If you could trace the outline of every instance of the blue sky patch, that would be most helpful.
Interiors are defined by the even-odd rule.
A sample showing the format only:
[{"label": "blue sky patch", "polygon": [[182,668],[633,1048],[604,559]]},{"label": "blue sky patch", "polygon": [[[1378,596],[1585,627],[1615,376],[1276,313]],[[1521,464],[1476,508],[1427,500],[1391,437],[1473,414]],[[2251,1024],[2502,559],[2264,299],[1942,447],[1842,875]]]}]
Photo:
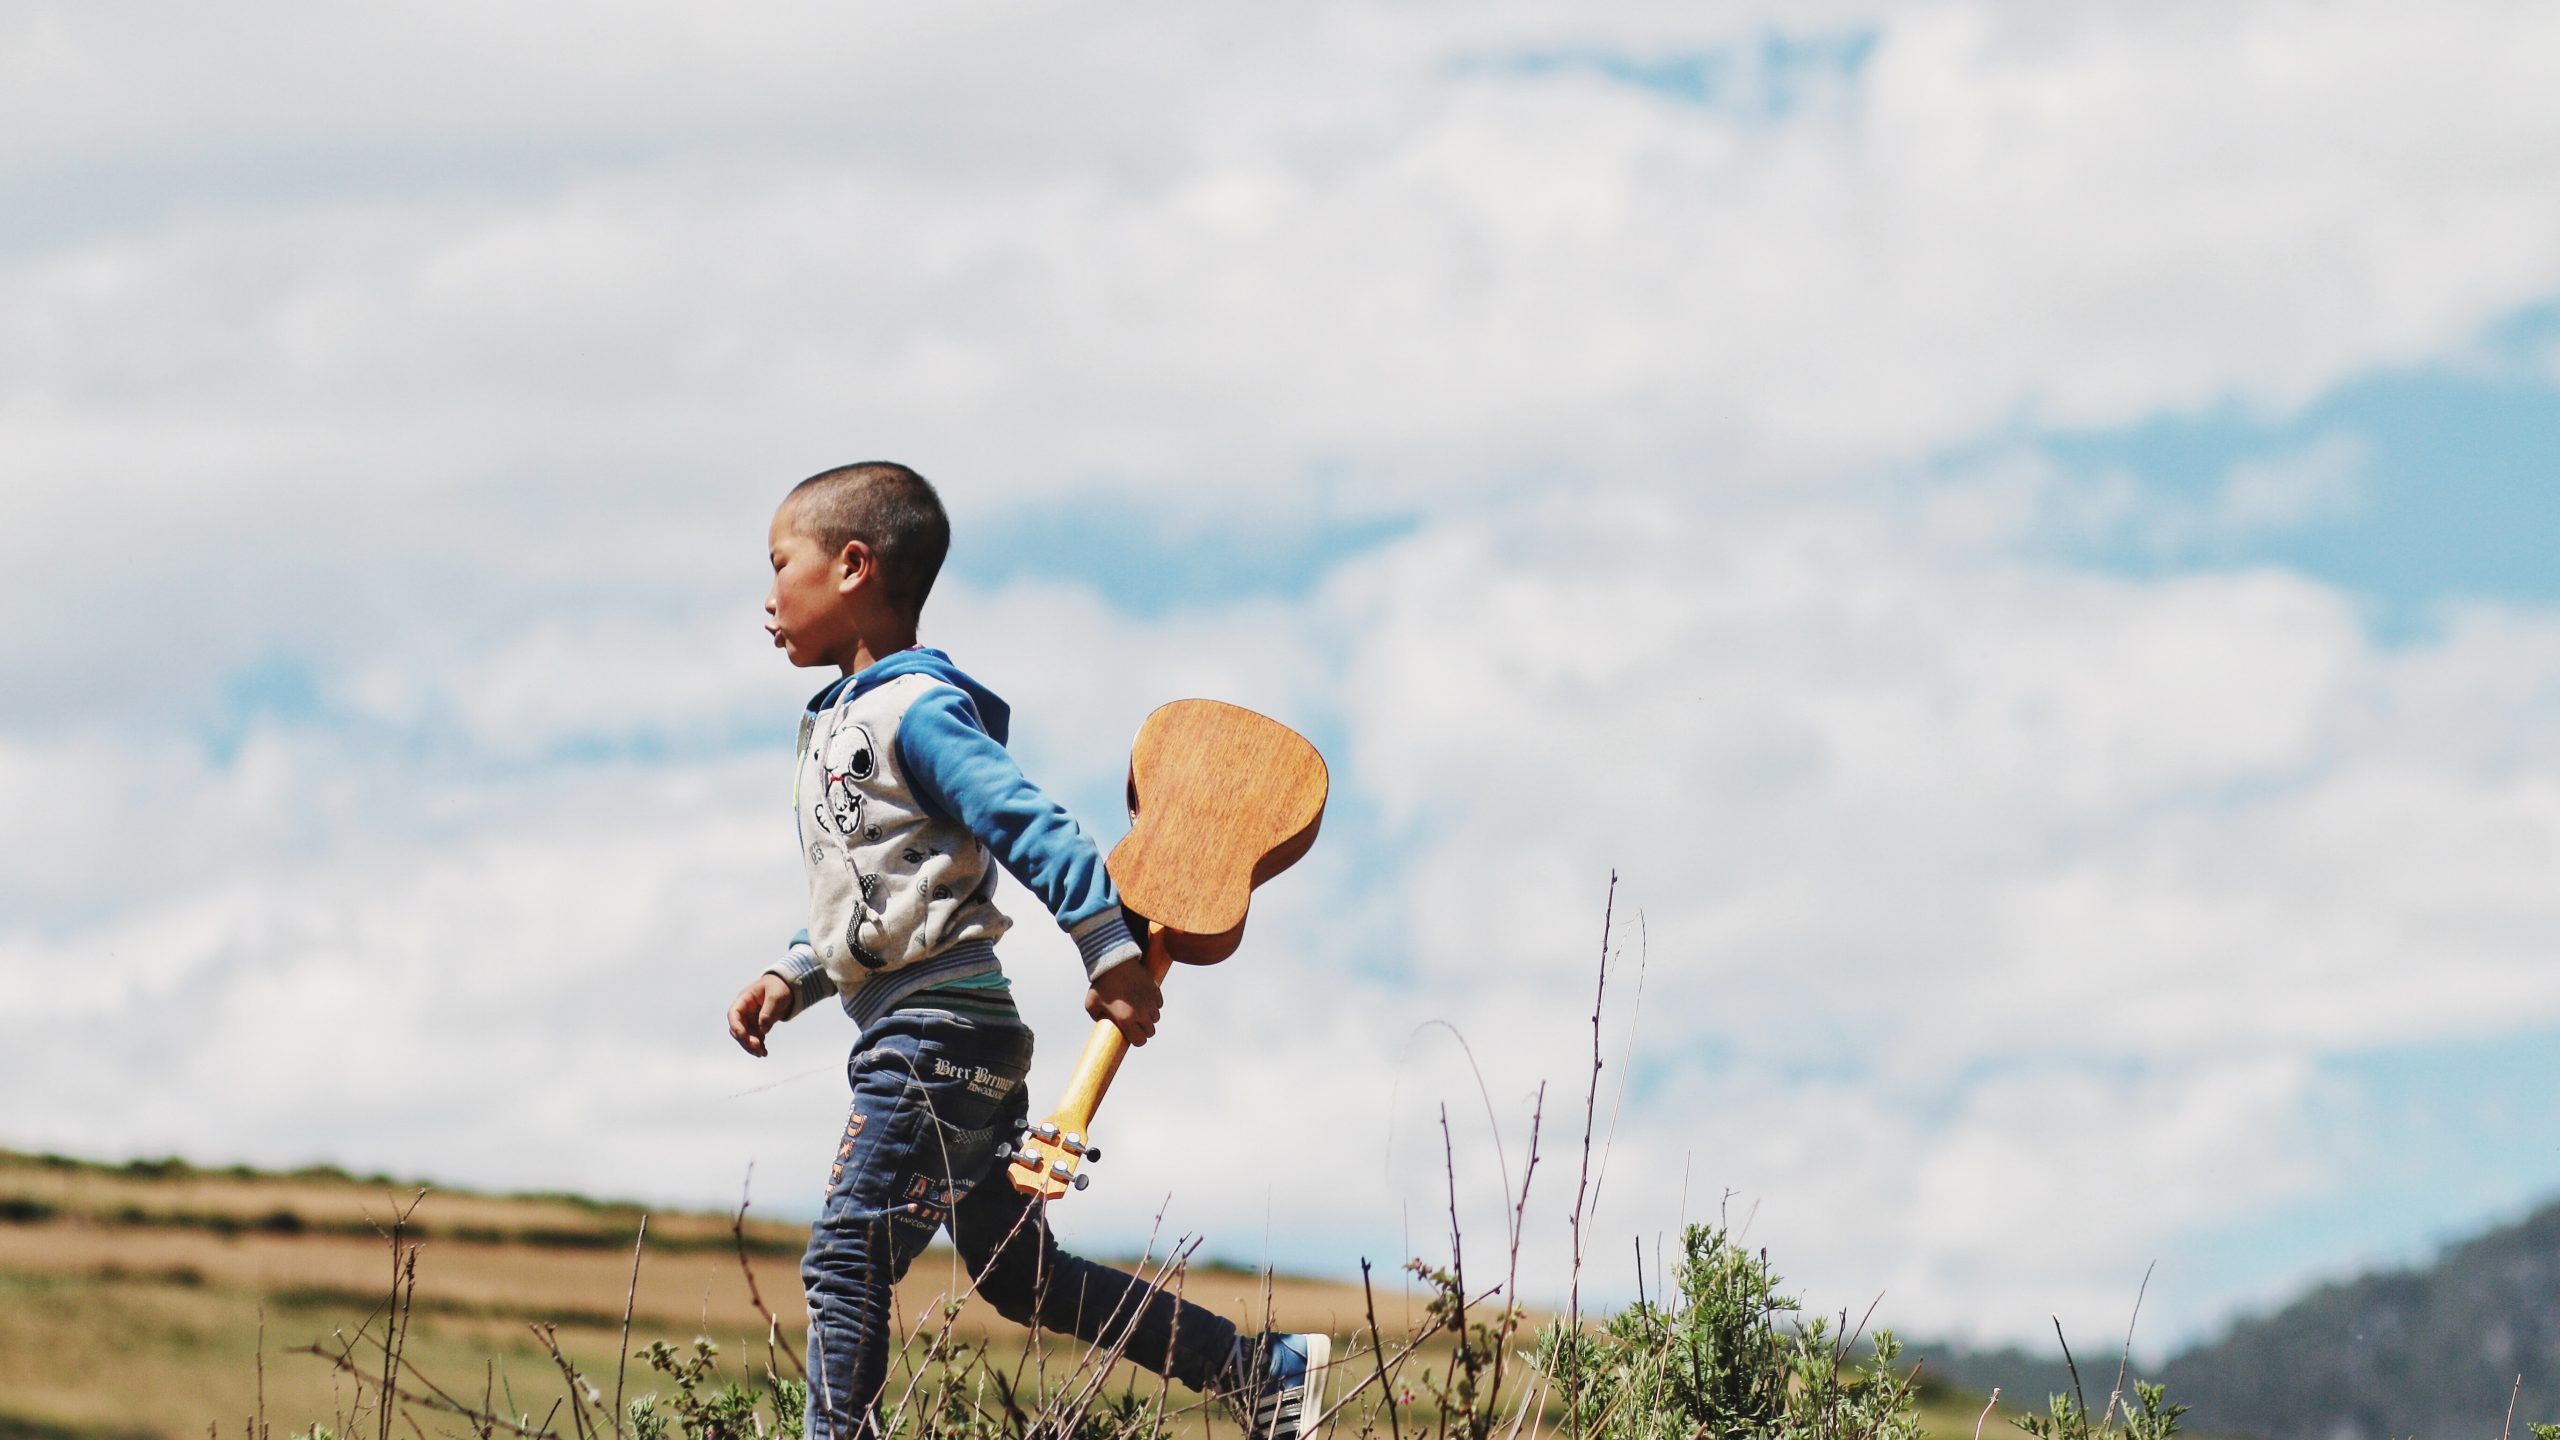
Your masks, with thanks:
[{"label": "blue sky patch", "polygon": [[1300,522],[1276,518],[1249,528],[1236,523],[1189,529],[1136,502],[1091,501],[1053,508],[1027,509],[968,522],[969,541],[952,552],[951,571],[974,584],[996,586],[1025,579],[1087,585],[1124,613],[1153,618],[1178,609],[1215,607],[1251,599],[1304,599],[1339,565],[1414,533],[1422,521],[1415,515],[1332,517]]},{"label": "blue sky patch", "polygon": [[[2078,560],[2142,575],[2275,564],[2335,585],[2365,600],[2377,634],[2387,640],[2426,636],[2439,607],[2468,600],[2540,606],[2560,602],[2560,396],[2549,358],[2560,339],[2560,307],[2523,313],[2492,331],[2482,360],[2381,373],[2338,387],[2295,415],[2269,419],[2230,402],[2206,413],[2156,416],[2116,430],[2047,432],[2033,443],[2074,477],[2096,485],[2110,476],[2130,477],[2143,506],[2126,523],[2058,542]],[[2231,503],[2245,489],[2275,496],[2294,484],[2300,513]],[[2283,475],[2284,467],[2344,466],[2341,476]],[[2162,515],[2188,517],[2189,523],[2156,524]],[[2334,481],[2334,495],[2312,491]]]},{"label": "blue sky patch", "polygon": [[2548,1101],[2560,1088],[2560,1032],[2544,1031],[2363,1052],[2326,1061],[2308,1132],[2312,1147],[2334,1168],[2320,1193],[2262,1210],[2197,1238],[2174,1261],[2191,1287],[2210,1277],[2217,1306],[2229,1295],[2291,1299],[2309,1275],[2344,1277],[2372,1265],[2422,1264],[2439,1248],[2513,1219],[2560,1189],[2560,1113]]},{"label": "blue sky patch", "polygon": [[252,732],[266,726],[305,726],[324,722],[329,711],[317,673],[306,659],[288,654],[270,654],[228,674],[222,681],[218,702],[200,735],[207,753],[217,765],[231,765]]},{"label": "blue sky patch", "polygon": [[1453,68],[1460,74],[1496,74],[1528,79],[1583,75],[1638,89],[1681,103],[1749,118],[1781,119],[1799,110],[1809,96],[1823,87],[1855,82],[1876,48],[1880,32],[1866,29],[1831,35],[1790,35],[1769,31],[1755,43],[1641,54],[1596,47],[1564,47],[1461,62]]}]

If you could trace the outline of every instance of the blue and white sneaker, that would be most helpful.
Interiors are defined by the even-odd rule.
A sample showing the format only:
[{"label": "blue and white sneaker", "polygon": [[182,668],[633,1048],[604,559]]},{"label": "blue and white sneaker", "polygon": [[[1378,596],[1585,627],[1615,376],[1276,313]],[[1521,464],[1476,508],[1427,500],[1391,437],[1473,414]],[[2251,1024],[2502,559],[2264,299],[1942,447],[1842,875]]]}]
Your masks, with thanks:
[{"label": "blue and white sneaker", "polygon": [[1248,1355],[1262,1358],[1261,1374],[1241,1417],[1250,1440],[1300,1440],[1322,1413],[1324,1372],[1330,1361],[1331,1339],[1323,1333],[1265,1333],[1250,1344]]}]

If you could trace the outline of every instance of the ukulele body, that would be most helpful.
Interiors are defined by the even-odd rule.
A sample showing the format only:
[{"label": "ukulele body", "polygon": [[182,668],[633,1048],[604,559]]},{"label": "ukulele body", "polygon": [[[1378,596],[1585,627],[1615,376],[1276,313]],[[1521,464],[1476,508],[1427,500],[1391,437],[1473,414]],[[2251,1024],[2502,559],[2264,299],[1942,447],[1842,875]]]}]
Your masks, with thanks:
[{"label": "ukulele body", "polygon": [[[1125,906],[1148,921],[1143,962],[1160,983],[1173,963],[1212,964],[1230,957],[1241,942],[1254,888],[1302,858],[1316,836],[1328,790],[1327,768],[1312,744],[1284,725],[1244,708],[1211,700],[1183,700],[1160,707],[1147,718],[1133,746],[1128,789],[1133,826],[1106,861]],[[1115,1023],[1097,1021],[1059,1108],[1009,1149],[1008,1178],[1025,1194],[1054,1199],[1086,1182],[1078,1166],[1100,1155],[1089,1139],[1092,1118],[1129,1048]]]}]

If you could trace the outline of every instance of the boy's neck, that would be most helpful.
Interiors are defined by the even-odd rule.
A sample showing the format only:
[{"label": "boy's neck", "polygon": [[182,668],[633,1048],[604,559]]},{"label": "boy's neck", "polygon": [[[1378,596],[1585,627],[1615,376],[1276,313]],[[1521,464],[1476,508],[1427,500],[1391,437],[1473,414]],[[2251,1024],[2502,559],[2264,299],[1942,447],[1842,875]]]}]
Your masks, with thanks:
[{"label": "boy's neck", "polygon": [[864,635],[857,639],[851,652],[837,657],[841,672],[846,675],[854,674],[888,656],[913,647],[917,644],[916,630],[911,625],[881,633]]}]

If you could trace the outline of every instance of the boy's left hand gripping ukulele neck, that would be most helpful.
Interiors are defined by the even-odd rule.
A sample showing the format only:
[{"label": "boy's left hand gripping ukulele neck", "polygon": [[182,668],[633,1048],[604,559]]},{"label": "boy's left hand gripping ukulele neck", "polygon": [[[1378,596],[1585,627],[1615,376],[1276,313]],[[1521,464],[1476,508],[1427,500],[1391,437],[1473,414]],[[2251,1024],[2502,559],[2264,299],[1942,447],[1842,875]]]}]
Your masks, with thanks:
[{"label": "boy's left hand gripping ukulele neck", "polygon": [[[1133,745],[1128,790],[1133,826],[1106,862],[1125,905],[1150,921],[1142,962],[1160,983],[1174,961],[1206,965],[1226,958],[1239,946],[1253,888],[1297,861],[1314,842],[1327,794],[1327,768],[1312,744],[1284,725],[1251,711],[1216,701],[1184,699],[1160,707],[1145,720]],[[1014,1144],[1000,1148],[1017,1191],[1050,1200],[1089,1183],[1077,1166],[1101,1157],[1089,1140],[1092,1117],[1128,1048],[1115,1023],[1098,1021],[1058,1110]]]}]

